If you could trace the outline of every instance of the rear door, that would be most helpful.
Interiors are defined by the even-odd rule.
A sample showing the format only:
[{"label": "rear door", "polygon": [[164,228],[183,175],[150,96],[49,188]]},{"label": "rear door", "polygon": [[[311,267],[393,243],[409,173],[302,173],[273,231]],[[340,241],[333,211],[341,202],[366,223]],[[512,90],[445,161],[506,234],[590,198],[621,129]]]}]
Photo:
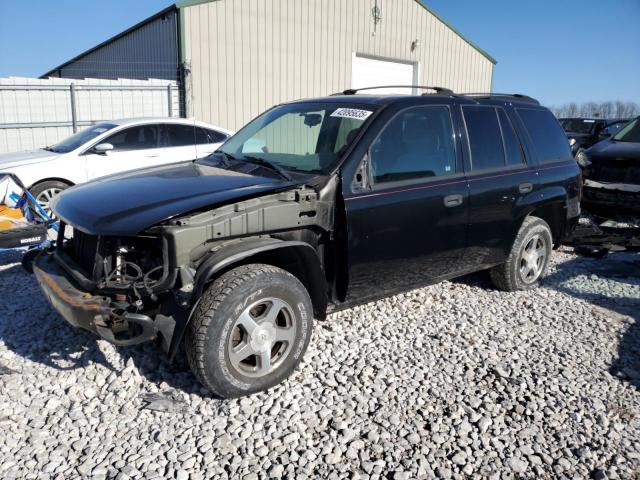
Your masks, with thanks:
[{"label": "rear door", "polygon": [[370,164],[371,188],[360,191],[353,191],[351,179],[343,181],[348,230],[349,283],[347,301],[359,301],[435,280],[460,269],[466,242],[468,215],[467,185],[458,160],[450,104],[409,107],[392,113],[386,124],[370,145],[366,159]]},{"label": "rear door", "polygon": [[479,268],[503,262],[508,255],[527,208],[527,197],[534,195],[536,180],[535,167],[528,164],[525,156],[524,147],[516,133],[513,117],[504,105],[462,105],[458,111],[461,116],[464,127],[463,131],[465,164],[470,191],[469,208],[470,223],[469,228],[469,246],[464,260],[468,267]]},{"label": "rear door", "polygon": [[100,155],[91,149],[84,153],[89,180],[95,178],[115,173],[162,164],[164,157],[164,153],[159,141],[159,124],[144,124],[125,128],[107,137],[99,142],[112,144],[114,149]]}]

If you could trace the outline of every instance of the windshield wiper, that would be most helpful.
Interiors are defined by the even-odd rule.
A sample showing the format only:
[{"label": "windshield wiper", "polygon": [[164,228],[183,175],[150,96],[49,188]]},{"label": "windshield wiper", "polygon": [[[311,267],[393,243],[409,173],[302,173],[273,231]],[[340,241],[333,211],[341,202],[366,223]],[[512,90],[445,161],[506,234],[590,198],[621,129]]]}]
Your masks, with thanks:
[{"label": "windshield wiper", "polygon": [[43,147],[42,149],[47,151],[56,152],[56,150],[52,147],[54,146],[45,146],[47,147]]},{"label": "windshield wiper", "polygon": [[279,165],[275,163],[270,162],[262,158],[258,157],[243,155],[239,160],[247,161],[247,162],[259,165],[268,168],[277,173],[288,181],[292,181],[292,177],[290,176],[288,172]]}]

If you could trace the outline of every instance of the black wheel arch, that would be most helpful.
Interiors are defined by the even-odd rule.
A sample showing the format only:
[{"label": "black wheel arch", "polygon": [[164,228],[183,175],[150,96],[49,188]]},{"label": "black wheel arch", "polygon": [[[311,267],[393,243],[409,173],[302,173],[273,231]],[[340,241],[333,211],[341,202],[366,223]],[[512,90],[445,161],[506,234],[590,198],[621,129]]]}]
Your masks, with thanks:
[{"label": "black wheel arch", "polygon": [[168,353],[170,360],[174,357],[202,293],[214,280],[229,270],[245,264],[257,263],[272,265],[283,269],[298,278],[307,290],[312,301],[315,317],[319,319],[325,319],[328,301],[326,277],[316,249],[308,243],[294,240],[283,240],[270,237],[268,238],[253,238],[232,242],[211,253],[201,261],[196,271],[193,290],[191,296],[190,314],[186,321],[176,323]]},{"label": "black wheel arch", "polygon": [[[570,223],[568,216],[568,211],[570,199],[567,190],[562,187],[554,186],[554,187],[536,191],[538,198],[525,211],[519,223],[522,225],[527,217],[537,217],[543,220],[549,225],[551,232],[554,246],[558,246],[567,233],[567,227]],[[540,202],[540,198],[545,199]]]},{"label": "black wheel arch", "polygon": [[48,182],[59,182],[64,183],[71,187],[75,185],[74,182],[72,182],[64,178],[60,177],[48,177],[39,180],[35,182],[30,186],[29,185],[28,190],[30,190],[35,187],[43,183]]}]

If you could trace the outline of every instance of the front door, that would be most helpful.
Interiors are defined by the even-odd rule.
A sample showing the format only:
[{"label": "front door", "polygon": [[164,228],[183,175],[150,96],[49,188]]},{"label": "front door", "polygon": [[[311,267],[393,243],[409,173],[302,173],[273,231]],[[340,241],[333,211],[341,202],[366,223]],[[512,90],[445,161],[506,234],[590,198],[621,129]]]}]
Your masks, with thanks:
[{"label": "front door", "polygon": [[159,137],[158,124],[146,124],[126,128],[117,132],[103,140],[99,143],[108,143],[112,145],[113,149],[101,154],[89,149],[85,154],[87,173],[89,180],[107,175],[135,169],[158,165],[164,162],[164,150],[159,144]]},{"label": "front door", "polygon": [[[348,229],[349,284],[346,301],[361,301],[432,281],[457,271],[460,267],[466,243],[468,216],[468,196],[466,180],[458,164],[450,108],[444,104],[405,108],[394,115],[373,142],[369,150],[371,189],[356,193],[344,190]],[[347,190],[352,181],[344,181]]]}]

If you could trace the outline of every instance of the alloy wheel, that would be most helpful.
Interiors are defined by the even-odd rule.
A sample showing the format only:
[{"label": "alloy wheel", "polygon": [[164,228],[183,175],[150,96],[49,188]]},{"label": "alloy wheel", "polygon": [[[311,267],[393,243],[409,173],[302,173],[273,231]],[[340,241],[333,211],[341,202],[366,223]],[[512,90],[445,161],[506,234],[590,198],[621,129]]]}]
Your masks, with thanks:
[{"label": "alloy wheel", "polygon": [[228,353],[231,364],[236,371],[242,375],[250,377],[262,377],[276,370],[290,354],[295,340],[297,327],[293,311],[289,304],[279,298],[265,298],[254,303],[245,309],[240,315],[234,324],[228,343]]},{"label": "alloy wheel", "polygon": [[541,274],[545,266],[547,255],[547,248],[545,240],[541,234],[535,234],[529,239],[521,253],[519,266],[519,270],[522,281],[528,284],[535,282]]},{"label": "alloy wheel", "polygon": [[50,206],[50,201],[57,195],[62,192],[62,188],[53,187],[44,190],[37,195],[36,199],[40,205],[50,218],[54,218],[55,217],[52,212]]}]

